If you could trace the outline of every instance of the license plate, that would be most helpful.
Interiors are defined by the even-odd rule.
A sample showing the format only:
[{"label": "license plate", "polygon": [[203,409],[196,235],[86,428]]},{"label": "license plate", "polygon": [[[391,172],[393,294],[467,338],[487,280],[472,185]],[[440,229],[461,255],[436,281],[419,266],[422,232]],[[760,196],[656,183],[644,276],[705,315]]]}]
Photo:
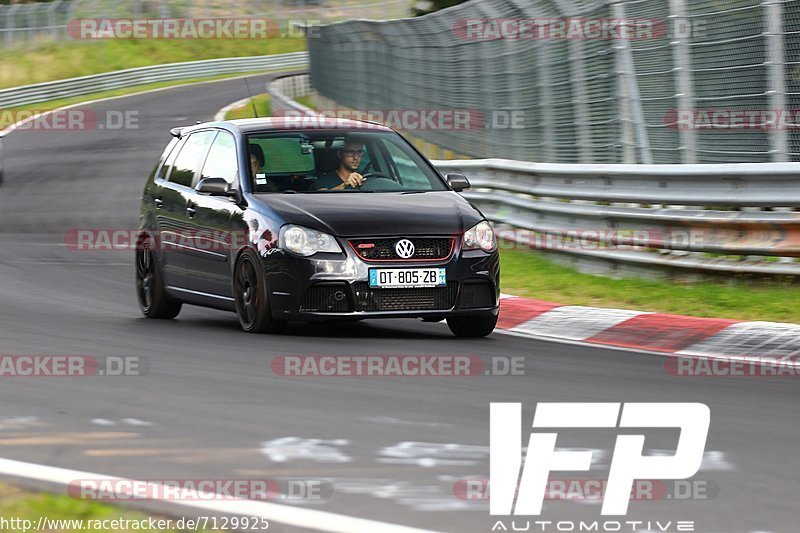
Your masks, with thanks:
[{"label": "license plate", "polygon": [[369,281],[370,287],[377,288],[426,288],[442,286],[446,286],[446,268],[413,268],[411,269],[370,269],[369,274]]}]

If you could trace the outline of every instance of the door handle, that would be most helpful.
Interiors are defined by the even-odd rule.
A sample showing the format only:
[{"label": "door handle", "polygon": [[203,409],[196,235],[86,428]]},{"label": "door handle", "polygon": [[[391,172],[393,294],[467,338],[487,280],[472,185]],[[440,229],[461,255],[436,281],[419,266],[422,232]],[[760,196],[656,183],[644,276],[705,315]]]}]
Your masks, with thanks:
[{"label": "door handle", "polygon": [[159,198],[155,198],[154,201],[155,205],[157,209],[161,209],[163,205],[163,200]]}]

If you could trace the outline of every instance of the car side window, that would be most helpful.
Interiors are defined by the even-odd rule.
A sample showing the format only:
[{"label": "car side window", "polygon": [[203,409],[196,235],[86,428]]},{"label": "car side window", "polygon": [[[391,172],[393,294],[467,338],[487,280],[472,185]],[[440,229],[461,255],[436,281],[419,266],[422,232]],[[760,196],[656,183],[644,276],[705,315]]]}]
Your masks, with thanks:
[{"label": "car side window", "polygon": [[173,168],[169,176],[169,181],[190,188],[204,159],[210,144],[216,134],[216,131],[202,131],[197,133],[191,134],[185,142],[174,162]]},{"label": "car side window", "polygon": [[236,181],[238,170],[237,154],[235,140],[233,136],[226,132],[219,132],[210,149],[203,168],[200,179],[211,178],[223,178],[230,184],[232,188],[238,188]]},{"label": "car side window", "polygon": [[423,190],[430,190],[431,186],[430,181],[421,170],[418,165],[413,161],[409,155],[393,142],[389,141],[385,145],[396,167],[401,182],[410,189]]},{"label": "car side window", "polygon": [[177,138],[173,138],[163,154],[162,159],[163,163],[158,170],[158,174],[156,175],[156,179],[160,179],[162,180],[167,179],[179,151],[181,147],[180,142]]}]

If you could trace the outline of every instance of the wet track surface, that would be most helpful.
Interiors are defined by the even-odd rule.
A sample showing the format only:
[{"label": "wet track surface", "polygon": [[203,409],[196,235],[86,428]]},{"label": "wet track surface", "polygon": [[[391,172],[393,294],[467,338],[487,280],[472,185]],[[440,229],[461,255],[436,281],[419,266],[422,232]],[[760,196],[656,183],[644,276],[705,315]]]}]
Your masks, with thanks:
[{"label": "wet track surface", "polygon": [[[444,325],[395,320],[312,327],[294,324],[284,336],[261,336],[242,333],[234,315],[187,306],[175,322],[142,320],[135,302],[132,252],[78,252],[64,246],[64,233],[77,228],[135,228],[139,197],[146,177],[174,126],[211,119],[218,109],[246,95],[243,81],[232,80],[112,100],[87,106],[93,110],[140,111],[142,127],[136,131],[16,131],[4,139],[7,178],[0,191],[0,354],[76,354],[96,356],[139,356],[148,362],[144,376],[64,378],[2,378],[0,385],[0,457],[138,479],[259,479],[283,476],[330,479],[334,496],[324,501],[293,505],[421,528],[457,532],[491,530],[487,501],[468,501],[455,496],[453,487],[460,478],[488,478],[489,402],[522,402],[526,431],[536,402],[703,402],[711,408],[711,426],[704,465],[696,477],[719,489],[711,500],[632,502],[627,520],[694,520],[697,532],[796,531],[799,425],[797,381],[791,378],[732,379],[674,377],[665,372],[663,357],[535,341],[497,333],[484,340],[457,340]],[[270,364],[279,355],[468,355],[480,357],[491,367],[491,358],[524,357],[525,376],[397,378],[298,378],[275,375]],[[574,502],[548,502],[542,519],[600,520],[600,505]],[[606,450],[606,464],[615,443],[613,430],[586,430],[566,436],[564,445]],[[649,431],[646,448],[674,450],[677,431]],[[571,477],[584,480],[590,474],[578,472]]]}]

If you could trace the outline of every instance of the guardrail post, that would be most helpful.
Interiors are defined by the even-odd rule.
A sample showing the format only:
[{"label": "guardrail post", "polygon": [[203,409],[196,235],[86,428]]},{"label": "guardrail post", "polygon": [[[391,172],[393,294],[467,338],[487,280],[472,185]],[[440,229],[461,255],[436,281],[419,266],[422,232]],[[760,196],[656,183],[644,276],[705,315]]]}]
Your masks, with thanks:
[{"label": "guardrail post", "polygon": [[616,53],[615,58],[617,86],[618,95],[617,99],[618,107],[618,119],[620,123],[620,141],[622,150],[623,162],[627,164],[637,164],[637,159],[635,133],[633,127],[633,120],[631,110],[630,101],[624,74],[625,73],[620,53]]},{"label": "guardrail post", "polygon": [[53,41],[57,41],[59,37],[59,30],[57,26],[57,11],[62,3],[63,0],[56,0],[49,5],[48,14],[48,24],[50,28],[49,33]]},{"label": "guardrail post", "polygon": [[[556,162],[556,152],[554,144],[555,139],[554,128],[553,105],[551,95],[552,88],[550,85],[551,74],[548,67],[548,55],[545,41],[541,41],[535,46],[537,57],[537,69],[536,67],[539,104],[541,134],[537,134],[537,138],[541,140],[542,148],[543,161],[550,162]],[[526,124],[529,124],[526,119]]]},{"label": "guardrail post", "polygon": [[[783,2],[778,0],[765,0],[763,4],[765,8],[767,49],[767,63],[769,75],[768,80],[769,84],[767,92],[770,98],[770,108],[778,114],[786,113],[786,82],[783,19]],[[784,162],[789,160],[788,133],[779,121],[769,128],[770,148],[773,162]]]},{"label": "guardrail post", "polygon": [[6,47],[9,45],[8,39],[9,40],[8,22],[7,8],[1,5],[0,6],[0,18],[2,18],[2,25],[0,25],[0,34],[2,34],[3,42],[3,46]]},{"label": "guardrail post", "polygon": [[[683,34],[689,26],[685,23],[687,19],[686,0],[670,0],[670,13],[672,36],[671,45],[673,49],[674,68],[677,93],[678,109],[676,115],[677,119],[680,115],[680,110],[692,111],[695,105],[693,79],[691,68],[691,59],[688,42],[692,38],[690,34]],[[682,163],[687,164],[697,163],[697,135],[692,127],[681,127],[680,121],[676,126],[679,130]]]},{"label": "guardrail post", "polygon": [[585,84],[586,77],[583,54],[583,47],[579,40],[569,40],[569,58],[573,97],[573,111],[575,118],[575,122],[578,158],[580,163],[589,163],[593,161],[592,139],[590,127],[588,122],[589,114]]},{"label": "guardrail post", "polygon": [[[510,123],[507,137],[513,148],[514,157],[517,159],[524,159],[529,151],[525,146],[524,137],[524,129],[516,127],[513,121],[517,111],[525,109],[520,97],[520,76],[511,75],[509,80],[510,90],[508,101],[508,109],[506,109]],[[515,72],[515,61],[513,58],[513,51],[515,47],[515,43],[510,40],[506,40],[506,63],[509,73]],[[523,115],[524,125],[529,123]],[[493,122],[492,127],[496,126]]]},{"label": "guardrail post", "polygon": [[10,47],[14,44],[15,36],[15,13],[19,8],[22,4],[15,4],[9,8],[5,15],[6,20],[5,27],[5,46]]},{"label": "guardrail post", "polygon": [[26,41],[29,46],[35,46],[36,41],[41,33],[38,15],[42,7],[40,4],[29,4],[26,15],[27,20],[24,27],[19,29],[25,29],[23,40]]},{"label": "guardrail post", "polygon": [[[641,100],[638,84],[635,74],[635,67],[631,50],[627,39],[619,38],[615,45],[622,71],[621,75],[625,84],[631,117],[633,121],[636,135],[636,142],[642,163],[649,164],[653,163],[652,155]],[[613,16],[618,20],[625,21],[625,6],[621,1],[612,5]]]}]

